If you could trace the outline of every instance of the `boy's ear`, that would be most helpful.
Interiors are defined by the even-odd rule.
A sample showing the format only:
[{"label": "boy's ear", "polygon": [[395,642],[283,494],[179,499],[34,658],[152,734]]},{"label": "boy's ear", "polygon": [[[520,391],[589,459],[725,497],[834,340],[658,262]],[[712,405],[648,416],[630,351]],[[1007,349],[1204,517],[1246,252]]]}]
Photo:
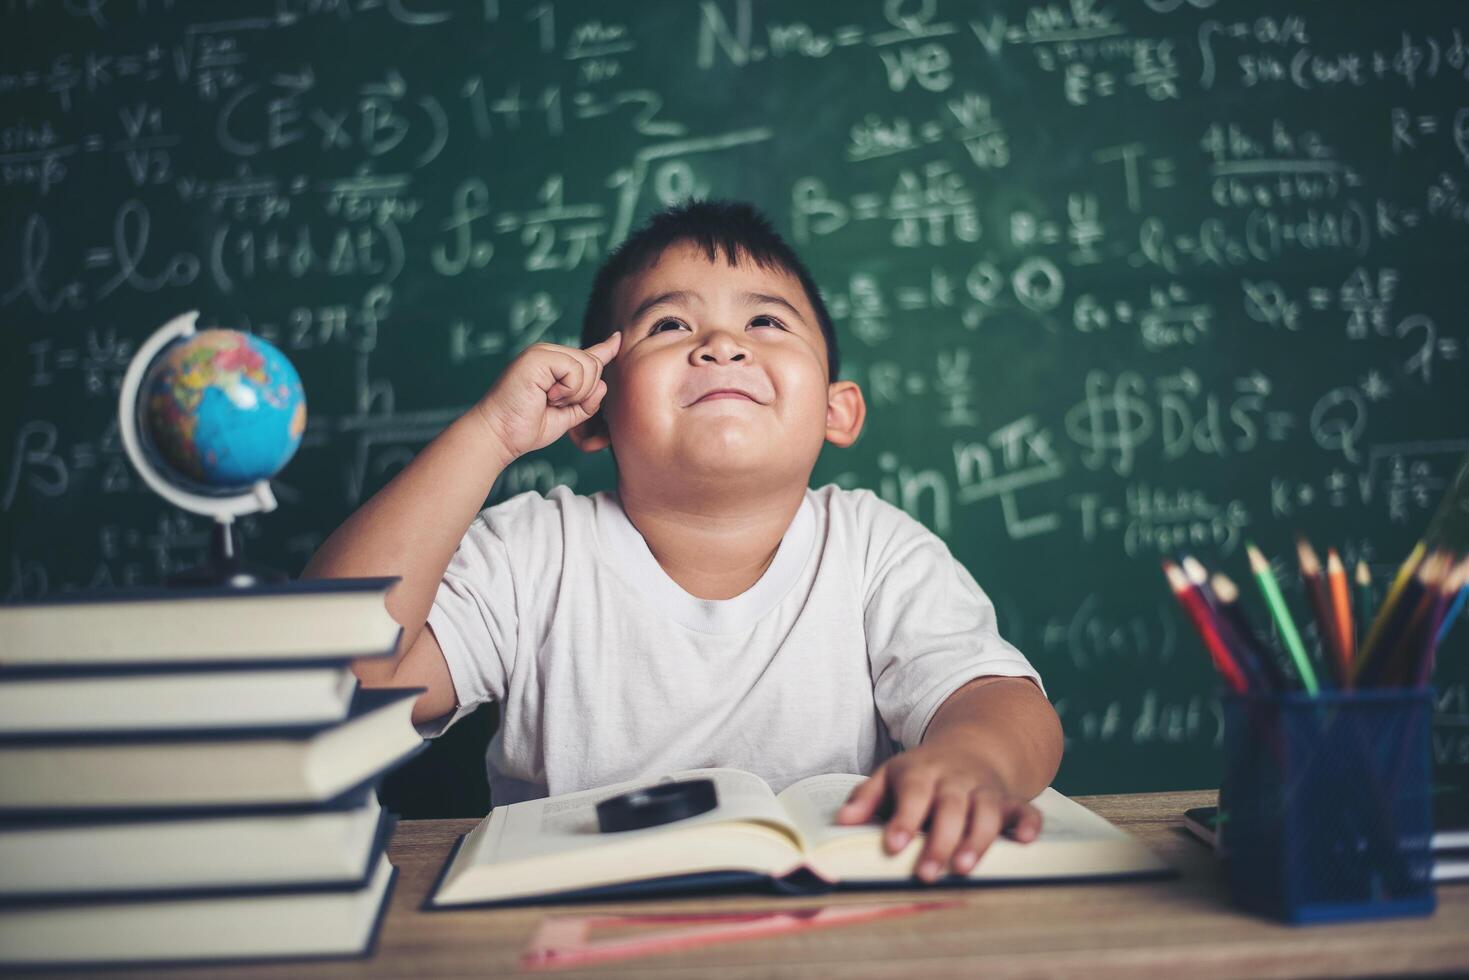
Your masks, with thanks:
[{"label": "boy's ear", "polygon": [[827,441],[841,448],[846,448],[853,444],[860,434],[866,414],[865,401],[859,386],[853,381],[839,381],[829,384],[826,436]]},{"label": "boy's ear", "polygon": [[568,430],[567,435],[582,452],[593,453],[610,446],[610,436],[603,413],[599,410],[596,414]]}]

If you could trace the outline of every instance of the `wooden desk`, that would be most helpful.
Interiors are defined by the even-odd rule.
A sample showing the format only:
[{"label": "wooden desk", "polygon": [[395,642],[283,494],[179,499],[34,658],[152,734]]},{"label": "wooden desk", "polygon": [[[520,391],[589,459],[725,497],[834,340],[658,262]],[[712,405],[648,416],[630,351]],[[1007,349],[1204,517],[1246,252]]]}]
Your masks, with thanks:
[{"label": "wooden desk", "polygon": [[[1183,809],[1213,803],[1214,793],[1191,792],[1085,797],[1078,800],[1140,838],[1182,873],[1178,879],[1144,882],[854,893],[795,899],[753,896],[425,913],[418,910],[455,839],[476,824],[473,820],[408,821],[400,825],[390,846],[391,859],[401,870],[375,956],[368,960],[148,972],[147,976],[224,978],[254,976],[273,978],[491,976],[522,975],[519,956],[542,917],[551,912],[718,911],[941,898],[962,900],[962,907],[882,922],[832,928],[537,975],[698,976],[702,978],[786,976],[820,978],[1079,976],[1255,977],[1469,972],[1469,884],[1440,886],[1438,912],[1428,919],[1289,928],[1233,910],[1210,851],[1181,828]],[[134,976],[131,971],[108,971],[108,977]]]}]

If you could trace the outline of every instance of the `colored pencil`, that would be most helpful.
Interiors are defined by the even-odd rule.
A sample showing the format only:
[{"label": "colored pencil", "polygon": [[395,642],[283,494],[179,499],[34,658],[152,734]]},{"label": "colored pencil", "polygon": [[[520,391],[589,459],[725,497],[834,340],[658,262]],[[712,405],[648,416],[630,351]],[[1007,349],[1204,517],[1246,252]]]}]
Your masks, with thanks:
[{"label": "colored pencil", "polygon": [[1398,590],[1393,602],[1384,601],[1376,623],[1375,639],[1363,653],[1355,678],[1355,686],[1359,688],[1374,686],[1382,681],[1390,671],[1396,650],[1410,624],[1415,618],[1430,586],[1430,578],[1435,586],[1438,580],[1441,556],[1436,552],[1424,559],[1403,588]]},{"label": "colored pencil", "polygon": [[1427,648],[1426,635],[1448,603],[1443,587],[1453,569],[1452,560],[1446,555],[1436,555],[1434,560],[1426,561],[1422,575],[1423,590],[1397,642],[1390,647],[1380,675],[1384,684],[1397,684],[1416,674],[1419,666],[1421,653]]},{"label": "colored pencil", "polygon": [[1190,587],[1184,572],[1176,563],[1166,560],[1162,563],[1166,577],[1175,597],[1193,623],[1211,657],[1216,668],[1235,692],[1244,694],[1248,689],[1248,682],[1224,644],[1216,629],[1210,621],[1201,599]]},{"label": "colored pencil", "polygon": [[1435,640],[1435,646],[1441,646],[1454,623],[1460,616],[1469,597],[1469,584],[1465,584],[1460,590],[1447,611]]},{"label": "colored pencil", "polygon": [[1212,575],[1210,582],[1222,618],[1232,626],[1240,641],[1253,655],[1267,681],[1269,690],[1283,692],[1291,689],[1292,685],[1276,661],[1274,653],[1260,639],[1239,601],[1239,590],[1236,584],[1223,572]]},{"label": "colored pencil", "polygon": [[1348,679],[1343,662],[1344,648],[1338,636],[1338,627],[1332,607],[1328,584],[1325,580],[1319,558],[1307,539],[1303,536],[1298,536],[1296,544],[1299,569],[1304,588],[1315,615],[1323,658],[1336,681],[1337,686],[1346,686]]},{"label": "colored pencil", "polygon": [[1272,690],[1271,682],[1259,664],[1255,653],[1247,639],[1238,635],[1232,623],[1223,617],[1220,601],[1210,585],[1208,572],[1196,558],[1186,555],[1181,558],[1181,567],[1190,586],[1198,595],[1209,615],[1210,621],[1252,690]]},{"label": "colored pencil", "polygon": [[1373,620],[1365,638],[1359,647],[1358,674],[1366,659],[1375,652],[1380,634],[1391,618],[1398,600],[1417,572],[1426,552],[1426,545],[1420,540],[1402,565],[1382,601]]},{"label": "colored pencil", "polygon": [[1419,674],[1431,670],[1427,662],[1432,650],[1432,639],[1452,597],[1451,583],[1457,572],[1457,561],[1446,554],[1436,568],[1425,574],[1425,590],[1384,670],[1383,683],[1389,685],[1415,684]]},{"label": "colored pencil", "polygon": [[1355,656],[1355,627],[1353,621],[1349,586],[1343,564],[1335,547],[1328,549],[1327,575],[1338,637],[1341,644],[1343,687],[1349,686],[1353,671],[1352,667]]},{"label": "colored pencil", "polygon": [[1442,638],[1446,634],[1445,623],[1450,610],[1459,607],[1469,583],[1469,557],[1458,564],[1445,580],[1441,588],[1441,594],[1426,634],[1424,645],[1418,652],[1419,660],[1410,678],[1416,686],[1423,687],[1427,685],[1436,661],[1436,652]]},{"label": "colored pencil", "polygon": [[1246,549],[1253,575],[1263,594],[1267,605],[1295,665],[1306,691],[1313,696],[1318,694],[1320,689],[1315,673],[1311,666],[1303,644],[1289,613],[1269,565],[1260,551],[1252,544],[1247,544]]},{"label": "colored pencil", "polygon": [[1364,634],[1357,638],[1354,664],[1360,657],[1362,649],[1365,644],[1365,633],[1374,616],[1371,575],[1370,570],[1365,561],[1359,559],[1355,571],[1355,580],[1358,594],[1357,623],[1358,629]]}]

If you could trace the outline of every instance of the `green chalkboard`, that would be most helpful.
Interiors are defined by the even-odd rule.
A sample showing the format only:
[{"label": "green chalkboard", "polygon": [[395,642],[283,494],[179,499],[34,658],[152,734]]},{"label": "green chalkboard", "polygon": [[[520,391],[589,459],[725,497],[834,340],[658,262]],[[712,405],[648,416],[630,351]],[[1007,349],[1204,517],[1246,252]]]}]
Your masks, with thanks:
[{"label": "green chalkboard", "polygon": [[[1415,540],[1469,442],[1464,260],[1469,239],[1469,20],[1459,5],[1154,0],[999,3],[881,0],[848,3],[282,0],[202,5],[115,1],[0,4],[0,450],[0,596],[19,600],[70,589],[152,582],[197,558],[208,528],[157,501],[127,467],[114,424],[116,389],[132,348],[184,309],[271,338],[300,368],[311,409],[304,447],[276,484],[281,509],[244,525],[251,557],[295,572],[340,521],[481,394],[516,353],[534,341],[575,343],[587,287],[601,257],[652,210],[693,195],[739,198],[759,204],[808,261],[838,324],[844,375],[863,386],[870,417],[856,446],[823,454],[811,482],[870,487],[935,529],[994,598],[1005,631],[1039,666],[1069,736],[1059,787],[1068,793],[1207,787],[1219,779],[1217,680],[1165,591],[1157,560],[1184,548],[1243,579],[1246,537],[1284,561],[1295,530],[1386,577]],[[1469,628],[1445,651],[1434,750],[1446,779],[1469,761]],[[611,462],[560,443],[511,467],[490,500],[565,483],[584,493],[609,487]]]}]

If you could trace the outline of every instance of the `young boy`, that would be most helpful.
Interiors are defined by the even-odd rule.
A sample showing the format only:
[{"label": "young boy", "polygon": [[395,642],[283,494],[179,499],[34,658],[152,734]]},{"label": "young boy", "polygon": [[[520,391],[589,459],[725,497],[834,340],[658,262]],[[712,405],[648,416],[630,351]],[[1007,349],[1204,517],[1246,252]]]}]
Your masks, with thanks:
[{"label": "young boy", "polygon": [[[1031,841],[1041,822],[1030,801],[1056,774],[1063,746],[1059,722],[1026,658],[998,636],[991,602],[937,536],[869,491],[806,486],[823,443],[849,447],[860,433],[866,410],[857,384],[838,380],[836,338],[824,304],[804,265],[752,207],[704,201],[663,212],[619,247],[598,273],[587,308],[581,349],[538,343],[516,356],[489,392],[323,543],[305,577],[400,575],[388,607],[405,631],[395,659],[355,665],[363,686],[424,686],[412,717],[432,736],[485,700],[499,701],[502,717],[487,758],[495,805],[686,768],[729,765],[759,773],[777,791],[807,775],[826,772],[872,773],[837,814],[842,823],[866,822],[890,798],[885,846],[894,854],[928,826],[915,874],[924,881],[970,869],[999,832]],[[612,449],[618,477],[616,493],[527,492],[480,511],[505,466],[567,433],[584,452]]]}]

